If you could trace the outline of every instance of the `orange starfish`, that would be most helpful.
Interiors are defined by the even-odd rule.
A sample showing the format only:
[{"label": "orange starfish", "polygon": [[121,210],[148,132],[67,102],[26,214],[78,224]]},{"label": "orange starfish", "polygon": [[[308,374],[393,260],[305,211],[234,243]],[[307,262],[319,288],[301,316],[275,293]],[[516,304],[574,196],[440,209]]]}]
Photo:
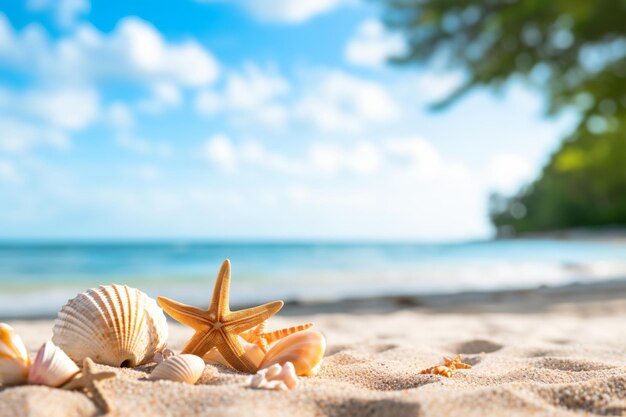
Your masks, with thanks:
[{"label": "orange starfish", "polygon": [[444,364],[444,365],[449,367],[453,369],[453,370],[460,369],[470,369],[473,367],[469,364],[463,363],[461,360],[461,355],[457,355],[454,359],[449,359],[451,358],[443,356]]},{"label": "orange starfish", "polygon": [[453,360],[448,357],[443,356],[444,364],[442,365],[434,366],[420,371],[420,374],[434,374],[444,376],[450,378],[454,375],[454,372],[458,369],[468,369],[472,368],[472,366],[461,361],[461,355],[457,355]]},{"label": "orange starfish", "polygon": [[189,353],[202,357],[215,346],[226,361],[234,368],[242,372],[253,373],[257,372],[257,367],[246,355],[238,335],[262,323],[280,310],[284,304],[281,300],[259,306],[234,312],[230,311],[229,304],[230,263],[227,258],[223,263],[218,274],[210,306],[205,310],[173,301],[164,297],[157,297],[159,305],[174,319],[193,328],[196,332],[183,349],[181,353]]}]

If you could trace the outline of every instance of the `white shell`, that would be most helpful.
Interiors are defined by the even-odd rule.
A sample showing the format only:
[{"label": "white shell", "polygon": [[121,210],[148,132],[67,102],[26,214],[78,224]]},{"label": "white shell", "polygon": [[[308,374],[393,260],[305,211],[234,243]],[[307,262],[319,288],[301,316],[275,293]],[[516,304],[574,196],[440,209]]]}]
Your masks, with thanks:
[{"label": "white shell", "polygon": [[298,386],[299,382],[294,366],[291,362],[286,362],[284,365],[276,364],[264,369],[260,370],[249,379],[249,386],[255,388],[282,390],[293,389]]},{"label": "white shell", "polygon": [[67,382],[80,371],[77,365],[59,348],[51,342],[46,342],[39,350],[30,370],[27,383],[32,384],[46,385],[52,387],[58,387]]},{"label": "white shell", "polygon": [[6,386],[20,384],[25,382],[27,378],[31,362],[27,351],[20,337],[14,331],[12,327],[4,323],[0,323],[0,385]]},{"label": "white shell", "polygon": [[91,289],[79,294],[62,307],[55,322],[53,332],[53,342],[66,352],[77,363],[88,357],[98,363],[120,367],[133,367],[150,362],[155,354],[164,348],[167,337],[167,325],[165,315],[155,302],[144,293],[134,288],[112,284]]},{"label": "white shell", "polygon": [[202,358],[191,354],[183,354],[170,357],[159,364],[158,364],[149,376],[149,380],[168,380],[177,382],[181,382],[189,384],[194,384],[201,376],[205,367],[205,363]]},{"label": "white shell", "polygon": [[174,356],[175,356],[175,352],[168,348],[164,348],[161,352],[156,352],[153,359],[155,363],[159,364],[165,360],[166,360]]}]

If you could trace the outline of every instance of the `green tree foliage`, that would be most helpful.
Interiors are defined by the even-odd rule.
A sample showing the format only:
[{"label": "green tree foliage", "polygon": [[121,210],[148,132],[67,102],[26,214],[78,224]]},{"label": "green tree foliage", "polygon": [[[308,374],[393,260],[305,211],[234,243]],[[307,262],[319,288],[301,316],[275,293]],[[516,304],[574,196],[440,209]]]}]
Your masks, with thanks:
[{"label": "green tree foliage", "polygon": [[434,105],[437,109],[447,106],[470,89],[479,85],[496,87],[513,78],[526,80],[546,94],[548,115],[553,115],[566,109],[573,109],[579,113],[579,124],[552,156],[539,177],[516,195],[508,197],[496,195],[491,197],[490,217],[500,233],[541,231],[577,227],[590,227],[612,225],[626,225],[626,0],[384,0],[387,7],[386,21],[389,26],[404,33],[408,44],[407,53],[392,60],[400,64],[444,61],[452,68],[461,68],[467,75],[466,82],[448,98]]}]

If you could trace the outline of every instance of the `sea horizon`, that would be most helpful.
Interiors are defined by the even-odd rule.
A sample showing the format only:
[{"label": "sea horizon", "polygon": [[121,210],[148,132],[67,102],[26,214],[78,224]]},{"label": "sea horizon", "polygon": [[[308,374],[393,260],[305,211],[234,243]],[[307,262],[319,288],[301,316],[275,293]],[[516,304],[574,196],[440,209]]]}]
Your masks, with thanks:
[{"label": "sea horizon", "polygon": [[228,258],[232,263],[232,302],[238,305],[262,302],[274,299],[304,302],[432,293],[451,294],[466,291],[490,291],[560,285],[576,282],[591,283],[626,277],[626,245],[598,242],[539,239],[527,240],[489,240],[441,243],[316,241],[303,242],[251,241],[245,242],[223,241],[187,241],[176,239],[170,241],[96,241],[84,242],[72,241],[0,242],[0,317],[9,314],[20,316],[53,314],[67,299],[88,288],[112,283],[125,284],[139,288],[152,296],[165,295],[200,305],[205,305],[221,262]]}]

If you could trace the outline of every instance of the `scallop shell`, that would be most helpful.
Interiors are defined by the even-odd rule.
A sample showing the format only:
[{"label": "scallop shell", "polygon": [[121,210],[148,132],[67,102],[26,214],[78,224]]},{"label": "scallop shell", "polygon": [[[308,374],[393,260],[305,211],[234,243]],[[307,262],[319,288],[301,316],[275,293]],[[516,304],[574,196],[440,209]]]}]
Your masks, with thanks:
[{"label": "scallop shell", "polygon": [[12,327],[4,323],[0,323],[0,384],[5,386],[21,384],[26,381],[31,363],[28,353],[20,337],[14,331]]},{"label": "scallop shell", "polygon": [[270,348],[260,365],[261,369],[270,367],[275,364],[279,364],[283,365],[287,362],[292,362],[297,375],[304,376],[312,376],[318,373],[326,348],[326,342],[324,337],[321,333],[311,330],[307,330],[292,334],[280,340]]},{"label": "scallop shell", "polygon": [[52,340],[77,363],[88,357],[98,363],[120,367],[133,367],[150,362],[156,352],[163,350],[167,337],[167,325],[164,313],[157,305],[155,301],[139,290],[125,286],[114,284],[91,289],[79,294],[62,307],[55,322]]},{"label": "scallop shell", "polygon": [[205,366],[203,359],[195,355],[189,354],[183,354],[181,355],[173,356],[165,360],[155,367],[153,371],[149,376],[149,380],[168,380],[177,382],[181,382],[189,384],[194,384],[201,376],[204,370]]},{"label": "scallop shell", "polygon": [[256,374],[251,377],[249,381],[249,386],[255,388],[282,390],[293,389],[298,386],[299,382],[294,366],[291,362],[286,362],[284,365],[276,364],[264,369],[259,370]]},{"label": "scallop shell", "polygon": [[31,384],[46,385],[52,387],[58,387],[67,382],[80,371],[77,365],[59,348],[51,342],[46,342],[39,350],[30,370],[27,383]]}]

